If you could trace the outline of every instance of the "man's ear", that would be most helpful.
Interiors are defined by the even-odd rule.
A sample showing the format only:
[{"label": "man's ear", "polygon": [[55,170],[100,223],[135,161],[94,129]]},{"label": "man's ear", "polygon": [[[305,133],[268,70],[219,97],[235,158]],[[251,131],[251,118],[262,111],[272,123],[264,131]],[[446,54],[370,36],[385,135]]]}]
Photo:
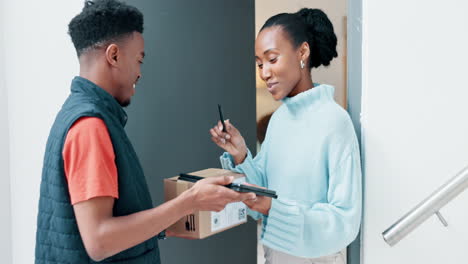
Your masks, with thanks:
[{"label": "man's ear", "polygon": [[113,66],[115,66],[117,65],[120,58],[120,50],[117,44],[110,44],[106,49],[105,53],[106,59],[109,64]]}]

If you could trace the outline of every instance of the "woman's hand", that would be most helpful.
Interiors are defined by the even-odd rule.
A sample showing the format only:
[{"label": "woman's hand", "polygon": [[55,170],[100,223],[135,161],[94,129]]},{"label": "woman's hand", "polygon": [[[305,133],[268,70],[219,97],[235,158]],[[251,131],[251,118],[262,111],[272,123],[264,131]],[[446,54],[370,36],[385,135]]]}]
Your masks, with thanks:
[{"label": "woman's hand", "polygon": [[227,132],[222,132],[222,124],[219,120],[218,125],[210,129],[211,138],[213,142],[233,156],[236,165],[242,163],[247,155],[247,148],[244,139],[238,130],[231,124],[229,120],[226,120],[225,123]]},{"label": "woman's hand", "polygon": [[[257,199],[247,200],[243,201],[243,203],[247,205],[250,209],[258,212],[263,214],[264,215],[268,215],[269,213],[270,207],[271,209],[272,198],[264,196],[259,196],[259,195],[255,198]],[[242,183],[246,185],[255,187],[265,189],[265,188],[255,185],[247,183]]]}]

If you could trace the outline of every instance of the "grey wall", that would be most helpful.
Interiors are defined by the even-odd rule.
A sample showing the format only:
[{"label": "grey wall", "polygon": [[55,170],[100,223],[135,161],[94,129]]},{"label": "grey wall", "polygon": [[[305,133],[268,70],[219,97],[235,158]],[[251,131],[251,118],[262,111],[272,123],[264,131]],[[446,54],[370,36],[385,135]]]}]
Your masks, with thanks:
[{"label": "grey wall", "polygon": [[[198,1],[182,0],[163,1],[135,0],[128,2],[139,8],[145,14],[145,49],[147,54],[143,67],[143,78],[138,86],[132,103],[128,110],[129,118],[127,130],[143,165],[154,203],[159,204],[163,202],[163,179],[174,176],[181,172],[188,172],[211,167],[220,167],[218,156],[223,152],[210,141],[209,129],[218,121],[217,104],[222,103],[226,119],[230,118],[243,134],[249,146],[254,150],[256,129],[255,111],[254,16],[254,0],[202,0]],[[172,238],[160,243],[162,263],[256,263],[256,225],[251,219],[249,223],[206,239],[191,241]]]},{"label": "grey wall", "polygon": [[[348,5],[348,87],[348,111],[352,119],[359,141],[361,142],[361,125],[360,121],[361,107],[362,75],[362,0],[349,0]],[[357,238],[348,248],[348,264],[359,264],[361,259],[360,257],[361,247],[361,234],[360,232]],[[363,151],[361,151],[361,161],[364,165],[364,158]],[[364,184],[365,177],[363,169],[363,188]],[[361,144],[361,150],[363,150],[363,146]]]},{"label": "grey wall", "polygon": [[0,1],[0,207],[2,211],[0,215],[0,255],[5,263],[12,263],[11,236],[11,222],[10,185],[9,162],[9,146],[8,99],[5,85],[4,54],[4,27],[3,2]]}]

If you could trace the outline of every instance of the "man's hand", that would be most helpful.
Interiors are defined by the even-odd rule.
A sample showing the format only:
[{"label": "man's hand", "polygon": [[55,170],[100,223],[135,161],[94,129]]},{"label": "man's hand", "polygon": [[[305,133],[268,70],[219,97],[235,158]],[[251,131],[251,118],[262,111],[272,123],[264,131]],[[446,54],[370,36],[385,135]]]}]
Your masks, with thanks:
[{"label": "man's hand", "polygon": [[[73,206],[80,233],[86,250],[89,256],[95,261],[100,261],[141,243],[155,236],[184,216],[189,214],[196,210],[211,211],[221,211],[228,203],[248,200],[257,198],[254,193],[239,193],[222,186],[231,183],[233,179],[232,177],[210,177],[197,182],[193,187],[186,191],[176,198],[162,204],[158,207],[123,216],[115,217],[113,215],[114,198],[110,197],[96,197],[89,200],[78,203]],[[178,236],[170,232],[169,235]]]},{"label": "man's hand", "polygon": [[256,195],[253,193],[244,193],[236,192],[223,186],[232,183],[234,178],[231,176],[221,176],[217,177],[209,177],[199,181],[191,188],[182,194],[189,196],[189,201],[192,201],[192,211],[200,210],[201,211],[214,211],[218,212],[224,209],[228,203],[250,200],[256,199]]}]

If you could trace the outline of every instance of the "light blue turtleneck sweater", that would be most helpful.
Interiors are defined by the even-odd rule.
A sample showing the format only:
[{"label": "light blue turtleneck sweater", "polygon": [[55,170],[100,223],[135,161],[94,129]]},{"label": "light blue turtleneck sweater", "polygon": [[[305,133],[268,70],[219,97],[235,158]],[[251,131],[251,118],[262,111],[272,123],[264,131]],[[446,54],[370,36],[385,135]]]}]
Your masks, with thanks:
[{"label": "light blue turtleneck sweater", "polygon": [[250,152],[243,163],[235,166],[231,155],[224,153],[220,158],[223,168],[246,174],[248,182],[277,191],[278,199],[273,199],[269,215],[262,215],[251,210],[250,215],[256,219],[263,217],[262,243],[269,247],[295,256],[313,258],[333,254],[343,249],[356,238],[360,227],[362,198],[361,189],[361,172],[359,148],[353,125],[349,116],[333,99],[334,90],[332,86],[322,84],[292,97],[283,99],[283,104],[273,115],[269,123],[265,140],[258,155],[253,159]]}]

